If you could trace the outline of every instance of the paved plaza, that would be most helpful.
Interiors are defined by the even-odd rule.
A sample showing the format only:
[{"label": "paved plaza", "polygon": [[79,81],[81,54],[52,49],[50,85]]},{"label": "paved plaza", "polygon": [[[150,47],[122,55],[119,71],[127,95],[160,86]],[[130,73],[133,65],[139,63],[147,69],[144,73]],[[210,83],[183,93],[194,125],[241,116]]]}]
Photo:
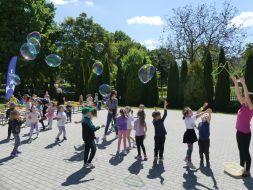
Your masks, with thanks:
[{"label": "paved plaza", "polygon": [[[5,139],[7,135],[7,126],[0,127],[0,190],[40,190],[91,189],[116,190],[129,189],[156,190],[160,189],[173,190],[215,189],[228,190],[234,190],[253,189],[253,178],[242,179],[238,179],[231,177],[224,173],[222,163],[228,161],[233,161],[238,162],[239,158],[235,135],[235,129],[236,115],[213,114],[211,125],[211,143],[210,152],[211,168],[206,168],[198,169],[199,164],[198,145],[194,143],[193,162],[197,169],[192,171],[188,170],[185,166],[184,158],[186,153],[186,145],[182,143],[182,139],[185,128],[180,111],[173,111],[169,110],[165,125],[168,133],[166,140],[164,158],[164,162],[156,166],[153,166],[153,151],[154,143],[153,136],[154,132],[151,115],[152,110],[146,110],[148,129],[147,137],[144,142],[147,150],[148,157],[148,161],[139,162],[134,159],[137,153],[137,149],[132,149],[126,156],[122,155],[116,156],[117,140],[114,133],[109,134],[106,142],[102,142],[100,137],[97,147],[97,151],[94,161],[95,169],[91,170],[82,168],[83,164],[83,144],[81,136],[81,125],[72,123],[66,125],[67,135],[68,140],[58,144],[54,142],[57,132],[56,121],[55,121],[53,130],[41,132],[39,138],[28,144],[28,128],[22,128],[21,133],[21,138],[22,144],[20,148],[22,153],[19,157],[12,159],[9,156],[13,146],[13,141],[6,143]],[[100,125],[105,124],[106,118],[106,110],[98,111],[98,118],[94,120],[95,124]],[[74,122],[80,120],[82,114],[75,114],[73,117]],[[97,136],[102,137],[104,129],[97,131]],[[251,154],[253,155],[252,147]]]}]

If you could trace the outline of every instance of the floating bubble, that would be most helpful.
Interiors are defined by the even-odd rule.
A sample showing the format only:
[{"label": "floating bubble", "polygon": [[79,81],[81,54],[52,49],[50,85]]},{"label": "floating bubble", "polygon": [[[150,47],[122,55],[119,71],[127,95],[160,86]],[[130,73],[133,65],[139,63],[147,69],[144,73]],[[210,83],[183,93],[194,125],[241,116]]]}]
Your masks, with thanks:
[{"label": "floating bubble", "polygon": [[104,97],[109,96],[111,92],[111,87],[110,86],[106,84],[101,84],[103,85],[99,86],[99,93]]},{"label": "floating bubble", "polygon": [[35,48],[34,47],[35,51],[33,52],[32,50],[31,53],[36,54],[38,54],[40,51],[40,46],[41,48],[40,43],[36,38],[33,37],[29,39],[28,42],[29,43],[31,43]]},{"label": "floating bubble", "polygon": [[147,64],[143,66],[139,69],[138,74],[138,76],[141,82],[145,84],[149,82],[153,77],[155,73],[155,68],[154,66],[150,64]]},{"label": "floating bubble", "polygon": [[96,51],[99,53],[101,53],[104,49],[104,44],[102,43],[97,43],[95,47]]},{"label": "floating bubble", "polygon": [[34,60],[36,58],[36,54],[32,53],[37,51],[36,50],[36,49],[33,44],[29,43],[25,43],[21,46],[20,51],[20,52],[24,59],[29,60]]},{"label": "floating bubble", "polygon": [[34,38],[38,40],[40,43],[41,39],[41,34],[39,32],[35,31],[30,33],[27,35],[27,40],[28,42],[30,38]]},{"label": "floating bubble", "polygon": [[93,72],[97,75],[101,75],[103,71],[103,65],[100,61],[96,61],[93,65]]},{"label": "floating bubble", "polygon": [[45,59],[45,60],[48,65],[48,66],[53,67],[58,67],[61,63],[62,59],[61,61],[61,57],[55,54],[52,54],[48,55]]}]

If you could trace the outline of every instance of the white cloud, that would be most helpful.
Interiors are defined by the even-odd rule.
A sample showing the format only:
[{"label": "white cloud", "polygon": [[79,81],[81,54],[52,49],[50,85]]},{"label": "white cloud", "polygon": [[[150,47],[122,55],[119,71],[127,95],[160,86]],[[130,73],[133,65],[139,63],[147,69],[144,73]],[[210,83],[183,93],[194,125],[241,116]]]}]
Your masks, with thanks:
[{"label": "white cloud", "polygon": [[146,40],[142,43],[141,44],[145,46],[150,50],[153,50],[158,48],[159,44],[159,42],[155,40]]},{"label": "white cloud", "polygon": [[85,1],[85,4],[88,6],[93,6],[94,4],[94,2],[92,1]]},{"label": "white cloud", "polygon": [[241,12],[241,14],[235,17],[231,20],[231,24],[233,24],[238,27],[248,27],[253,26],[253,12]]},{"label": "white cloud", "polygon": [[162,19],[160,18],[162,17],[156,16],[137,16],[132,18],[131,18],[127,20],[127,23],[130,24],[142,24],[157,25],[162,25],[163,23]]},{"label": "white cloud", "polygon": [[78,0],[51,0],[51,2],[52,2],[56,5],[63,5],[71,3],[78,2]]}]

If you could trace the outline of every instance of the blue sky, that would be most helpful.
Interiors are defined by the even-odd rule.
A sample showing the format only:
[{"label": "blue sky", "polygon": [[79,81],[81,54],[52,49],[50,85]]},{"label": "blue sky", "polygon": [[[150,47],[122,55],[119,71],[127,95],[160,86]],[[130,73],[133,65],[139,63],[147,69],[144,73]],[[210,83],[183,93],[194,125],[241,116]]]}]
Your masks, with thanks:
[{"label": "blue sky", "polygon": [[[176,8],[188,4],[196,5],[200,3],[215,3],[217,7],[221,7],[223,1],[202,0],[47,0],[53,2],[57,8],[55,20],[59,22],[63,21],[65,17],[69,16],[74,17],[78,16],[81,12],[85,12],[90,16],[98,23],[100,24],[108,30],[112,32],[116,30],[122,30],[130,36],[136,41],[142,43],[151,49],[155,48],[161,34],[164,24],[164,15],[172,15],[172,8]],[[249,37],[244,42],[253,42],[253,32],[251,32],[253,28],[253,0],[231,0],[232,4],[238,8],[238,16],[235,20],[236,23],[242,24],[249,33]]]}]

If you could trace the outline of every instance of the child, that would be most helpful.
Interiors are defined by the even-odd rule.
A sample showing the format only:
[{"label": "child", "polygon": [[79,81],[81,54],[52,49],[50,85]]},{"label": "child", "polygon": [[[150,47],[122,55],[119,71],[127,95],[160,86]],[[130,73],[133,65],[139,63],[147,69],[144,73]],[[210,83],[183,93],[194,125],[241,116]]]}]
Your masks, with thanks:
[{"label": "child", "polygon": [[28,115],[30,113],[31,105],[32,107],[31,98],[28,94],[25,94],[23,98],[24,100],[25,111],[26,113],[25,112],[26,117],[26,121],[25,125],[28,126],[29,126],[28,120],[29,122]]},{"label": "child", "polygon": [[32,137],[34,129],[36,129],[37,135],[37,139],[39,136],[39,132],[38,125],[39,121],[41,118],[40,114],[36,109],[34,105],[33,104],[30,110],[30,113],[28,113],[28,123],[30,127],[29,143],[31,143],[32,139],[31,137]]},{"label": "child", "polygon": [[91,107],[84,107],[82,110],[82,121],[78,122],[74,122],[77,123],[83,122],[82,123],[82,137],[84,142],[85,142],[84,161],[84,168],[88,168],[92,169],[96,167],[91,163],[95,155],[96,151],[95,139],[96,139],[95,135],[95,131],[96,131],[101,128],[99,127],[95,127],[92,122],[92,117],[96,117],[97,115],[96,109]]},{"label": "child", "polygon": [[66,108],[67,120],[68,121],[71,123],[72,121],[72,106],[70,101],[68,101],[67,104]]},{"label": "child", "polygon": [[167,105],[168,105],[167,101],[164,101],[164,114],[162,118],[161,117],[161,113],[158,111],[154,111],[152,114],[153,119],[153,123],[155,130],[155,135],[154,140],[155,138],[154,158],[154,164],[157,164],[158,156],[159,153],[159,161],[162,162],[164,158],[163,156],[164,150],[164,146],[167,132],[166,131],[164,124],[165,119],[167,116]]},{"label": "child", "polygon": [[197,137],[194,128],[196,126],[195,123],[198,117],[202,116],[202,115],[207,112],[202,112],[208,105],[208,103],[206,103],[195,113],[194,114],[190,107],[185,107],[183,110],[183,119],[185,120],[186,130],[183,137],[183,143],[186,143],[188,147],[186,155],[185,162],[187,162],[187,166],[190,168],[195,168],[192,163],[191,159],[191,155],[193,150],[193,143],[197,141]]},{"label": "child", "polygon": [[145,147],[143,143],[145,136],[146,138],[147,126],[145,120],[145,115],[144,111],[139,110],[137,114],[138,115],[138,119],[134,122],[134,130],[136,131],[135,136],[137,147],[138,154],[136,158],[137,159],[142,160],[141,151],[140,149],[141,147],[144,155],[144,160],[147,160],[147,157]]},{"label": "child", "polygon": [[139,107],[139,111],[144,111],[145,107],[143,104],[140,104]]},{"label": "child", "polygon": [[40,115],[40,119],[39,122],[41,123],[43,131],[45,131],[45,127],[43,119],[44,119],[43,116],[43,105],[41,101],[42,100],[37,99],[35,102],[37,111],[38,111]]},{"label": "child", "polygon": [[21,153],[18,149],[18,148],[20,145],[20,138],[19,133],[20,135],[21,126],[23,122],[21,121],[20,114],[17,110],[14,110],[10,112],[10,118],[9,125],[11,126],[13,135],[15,140],[14,146],[13,150],[11,154],[12,157],[16,157],[17,155],[17,154]]},{"label": "child", "polygon": [[127,120],[127,138],[129,145],[129,151],[131,148],[131,140],[130,142],[131,138],[132,125],[133,119],[133,112],[129,106],[128,105],[125,109]]},{"label": "child", "polygon": [[55,112],[56,104],[54,102],[50,102],[48,105],[46,116],[48,120],[49,129],[51,130],[52,129],[53,121],[54,117],[55,119]]},{"label": "child", "polygon": [[210,127],[211,113],[205,113],[201,118],[202,121],[200,122],[198,126],[199,134],[199,138],[198,142],[199,148],[200,162],[200,166],[203,166],[204,164],[203,158],[203,154],[205,154],[206,162],[207,167],[210,167],[209,156],[210,138],[209,140],[210,134]]},{"label": "child", "polygon": [[9,119],[8,122],[8,133],[7,140],[9,141],[11,136],[12,130],[12,126],[10,124],[10,114],[14,109],[15,111],[15,107],[16,107],[15,103],[10,103],[9,108],[6,112],[6,120]]},{"label": "child", "polygon": [[56,117],[57,121],[57,125],[59,130],[59,132],[56,138],[56,142],[60,141],[60,139],[59,138],[62,133],[63,133],[63,140],[67,140],[66,135],[65,124],[67,117],[65,112],[64,107],[65,106],[61,105],[59,106],[58,107],[58,112]]},{"label": "child", "polygon": [[126,145],[127,129],[127,122],[128,120],[126,116],[125,117],[125,113],[124,109],[120,109],[120,115],[116,120],[116,126],[118,129],[118,146],[117,153],[118,155],[120,151],[120,147],[122,139],[123,139],[124,151],[123,153],[126,155],[127,153],[126,149]]}]

